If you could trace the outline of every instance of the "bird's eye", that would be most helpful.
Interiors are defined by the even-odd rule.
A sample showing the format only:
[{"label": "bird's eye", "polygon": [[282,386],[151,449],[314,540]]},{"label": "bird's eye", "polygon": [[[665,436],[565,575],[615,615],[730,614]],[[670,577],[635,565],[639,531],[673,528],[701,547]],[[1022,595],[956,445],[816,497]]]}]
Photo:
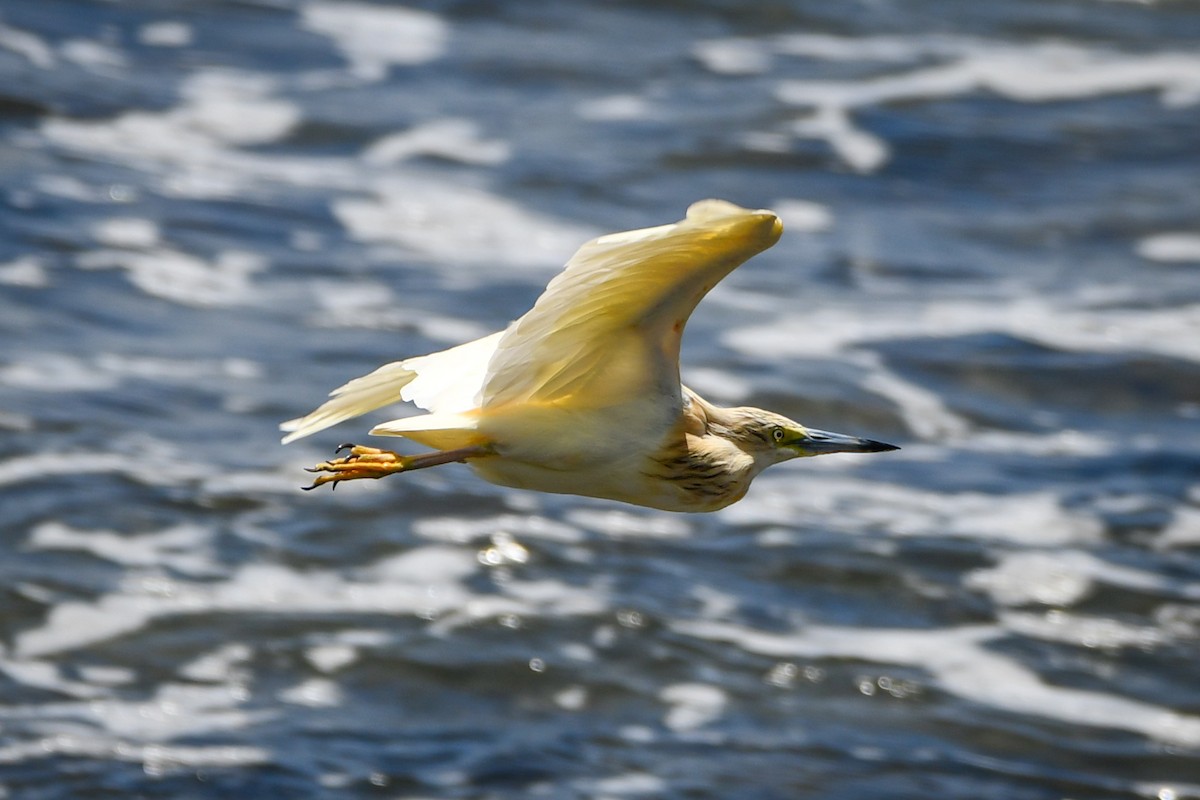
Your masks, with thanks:
[{"label": "bird's eye", "polygon": [[783,441],[785,434],[784,430],[780,427],[776,427],[772,429],[772,434],[773,439],[777,442]]}]

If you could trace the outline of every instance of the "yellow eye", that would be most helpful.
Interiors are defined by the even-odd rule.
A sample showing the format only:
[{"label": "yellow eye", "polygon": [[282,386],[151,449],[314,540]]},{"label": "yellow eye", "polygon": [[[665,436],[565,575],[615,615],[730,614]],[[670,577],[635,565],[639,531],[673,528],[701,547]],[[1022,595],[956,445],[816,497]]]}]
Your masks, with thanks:
[{"label": "yellow eye", "polygon": [[772,431],[772,435],[773,439],[777,442],[782,442],[785,436],[784,430],[780,427],[775,427]]}]

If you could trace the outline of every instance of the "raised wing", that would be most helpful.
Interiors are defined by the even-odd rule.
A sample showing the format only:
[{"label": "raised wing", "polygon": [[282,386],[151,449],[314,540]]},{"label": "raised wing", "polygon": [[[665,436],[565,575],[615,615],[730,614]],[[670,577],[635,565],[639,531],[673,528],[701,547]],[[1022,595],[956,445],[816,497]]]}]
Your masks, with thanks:
[{"label": "raised wing", "polygon": [[510,326],[499,341],[483,385],[482,406],[486,408],[516,403],[552,403],[566,407],[610,406],[646,393],[679,395],[679,347],[684,325],[698,303],[721,279],[747,259],[776,243],[783,227],[773,212],[747,210],[721,200],[706,200],[691,205],[684,220],[668,225],[603,236],[583,245],[528,312]]}]

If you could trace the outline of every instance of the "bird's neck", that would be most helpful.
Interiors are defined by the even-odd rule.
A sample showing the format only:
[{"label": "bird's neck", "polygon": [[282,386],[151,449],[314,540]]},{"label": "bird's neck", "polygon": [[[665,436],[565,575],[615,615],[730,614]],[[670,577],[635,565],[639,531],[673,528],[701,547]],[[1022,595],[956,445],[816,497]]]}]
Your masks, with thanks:
[{"label": "bird's neck", "polygon": [[731,410],[711,403],[692,390],[682,386],[684,401],[684,418],[687,433],[698,436],[714,434],[721,430],[730,428],[734,422]]},{"label": "bird's neck", "polygon": [[740,432],[743,428],[744,418],[747,408],[728,408],[716,405],[706,400],[693,391],[685,387],[685,416],[689,422],[687,432],[697,436],[715,436],[739,445],[743,444]]},{"label": "bird's neck", "polygon": [[711,403],[685,387],[686,398],[684,420],[685,433],[704,443],[703,447],[710,451],[710,457],[723,461],[729,469],[752,477],[769,464],[758,458],[759,448],[743,434],[745,408],[726,408]]}]

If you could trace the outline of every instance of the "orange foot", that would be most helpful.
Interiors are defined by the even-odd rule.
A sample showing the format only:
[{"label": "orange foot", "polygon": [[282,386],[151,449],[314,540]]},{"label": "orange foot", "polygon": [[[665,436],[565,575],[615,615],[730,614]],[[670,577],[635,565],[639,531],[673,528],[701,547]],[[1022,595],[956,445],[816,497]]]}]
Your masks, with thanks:
[{"label": "orange foot", "polygon": [[350,454],[344,457],[322,462],[305,471],[316,473],[328,473],[319,475],[310,486],[304,488],[310,490],[328,483],[334,488],[341,481],[369,478],[376,479],[410,469],[415,457],[405,457],[393,452],[370,447],[351,444],[343,444],[334,452],[338,453],[348,449]]},{"label": "orange foot", "polygon": [[350,455],[320,463],[306,470],[315,473],[328,473],[319,475],[310,486],[303,488],[310,490],[327,483],[332,484],[331,489],[342,481],[369,478],[376,479],[400,472],[426,468],[454,462],[465,462],[469,459],[495,455],[490,445],[474,445],[451,450],[439,451],[410,456],[403,456],[391,451],[351,444],[342,444],[335,452],[350,450]]}]

